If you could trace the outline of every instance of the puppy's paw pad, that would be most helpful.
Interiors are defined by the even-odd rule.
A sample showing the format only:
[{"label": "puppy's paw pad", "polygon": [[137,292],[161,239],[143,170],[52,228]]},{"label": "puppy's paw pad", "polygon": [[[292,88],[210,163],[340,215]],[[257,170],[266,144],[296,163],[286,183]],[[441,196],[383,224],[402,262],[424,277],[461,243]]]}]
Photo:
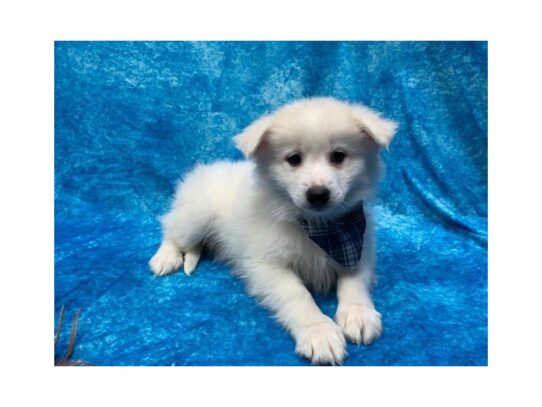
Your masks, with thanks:
[{"label": "puppy's paw pad", "polygon": [[161,246],[157,252],[151,259],[149,262],[149,266],[151,270],[155,275],[160,276],[169,274],[177,270],[183,263],[183,258],[182,254],[177,247],[173,244],[168,244],[166,243]]},{"label": "puppy's paw pad", "polygon": [[381,336],[382,330],[381,314],[377,312],[374,308],[358,304],[348,304],[346,305],[339,305],[335,320],[342,330],[347,339],[357,344],[363,343],[368,345]]},{"label": "puppy's paw pad", "polygon": [[346,355],[345,348],[345,338],[340,328],[330,319],[329,320],[309,326],[298,336],[296,346],[296,352],[305,358],[310,359],[313,364],[329,364],[333,365],[342,363]]},{"label": "puppy's paw pad", "polygon": [[184,256],[184,271],[187,276],[190,276],[195,269],[200,259],[202,250],[201,246],[199,246],[195,248],[187,251]]}]

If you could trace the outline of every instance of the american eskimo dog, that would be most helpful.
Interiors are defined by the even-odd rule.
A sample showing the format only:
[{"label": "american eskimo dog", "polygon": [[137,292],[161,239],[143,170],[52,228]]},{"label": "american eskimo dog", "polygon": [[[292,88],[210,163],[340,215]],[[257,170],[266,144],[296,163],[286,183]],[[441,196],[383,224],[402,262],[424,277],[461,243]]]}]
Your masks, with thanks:
[{"label": "american eskimo dog", "polygon": [[[204,246],[208,247],[217,258],[230,264],[234,273],[245,281],[248,292],[259,300],[294,337],[297,353],[317,364],[339,364],[345,359],[345,338],[355,343],[369,344],[379,337],[382,331],[381,316],[374,307],[370,292],[374,277],[375,249],[372,218],[365,202],[373,193],[382,168],[378,150],[389,145],[398,125],[368,108],[328,98],[312,98],[297,101],[257,120],[233,139],[248,160],[239,162],[222,162],[197,166],[179,183],[171,209],[162,219],[163,242],[149,264],[155,275],[165,275],[183,267],[187,276],[194,272]],[[338,305],[334,320],[323,314],[313,299],[311,292],[324,292],[336,286]]]}]

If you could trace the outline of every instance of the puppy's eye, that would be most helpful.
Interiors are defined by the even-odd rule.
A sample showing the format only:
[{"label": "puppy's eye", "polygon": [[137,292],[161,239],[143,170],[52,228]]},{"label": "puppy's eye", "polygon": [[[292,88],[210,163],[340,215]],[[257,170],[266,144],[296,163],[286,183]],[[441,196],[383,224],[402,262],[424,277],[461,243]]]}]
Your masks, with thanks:
[{"label": "puppy's eye", "polygon": [[331,153],[330,158],[331,163],[336,164],[341,164],[344,160],[346,157],[346,153],[338,150]]},{"label": "puppy's eye", "polygon": [[302,161],[302,157],[301,156],[299,153],[294,153],[286,158],[286,160],[292,167],[296,167],[300,165]]}]

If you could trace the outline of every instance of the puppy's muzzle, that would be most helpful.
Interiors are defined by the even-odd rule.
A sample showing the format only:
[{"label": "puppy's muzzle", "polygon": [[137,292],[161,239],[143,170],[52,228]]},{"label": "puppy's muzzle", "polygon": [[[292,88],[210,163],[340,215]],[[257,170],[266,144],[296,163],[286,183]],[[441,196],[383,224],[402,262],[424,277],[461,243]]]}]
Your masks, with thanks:
[{"label": "puppy's muzzle", "polygon": [[325,207],[329,201],[330,197],[330,191],[325,187],[319,186],[315,186],[317,187],[312,187],[308,189],[306,193],[306,197],[307,201],[311,204],[311,206],[317,209],[321,209]]}]

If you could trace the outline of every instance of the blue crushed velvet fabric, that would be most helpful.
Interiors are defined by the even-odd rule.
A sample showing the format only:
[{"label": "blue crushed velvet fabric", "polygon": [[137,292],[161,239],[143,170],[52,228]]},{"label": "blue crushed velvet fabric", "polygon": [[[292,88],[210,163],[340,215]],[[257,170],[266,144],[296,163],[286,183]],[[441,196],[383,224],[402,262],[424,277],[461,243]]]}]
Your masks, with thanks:
[{"label": "blue crushed velvet fabric", "polygon": [[[230,275],[228,267],[205,256],[191,278],[180,272],[163,278],[153,277],[146,264],[159,245],[161,233],[157,217],[167,211],[177,179],[197,163],[242,158],[230,138],[262,114],[301,97],[330,96],[366,104],[401,124],[395,140],[383,154],[388,170],[373,208],[377,220],[378,281],[373,298],[383,318],[384,332],[380,340],[368,347],[349,344],[345,365],[487,365],[487,42],[56,42],[55,55],[55,321],[62,305],[66,305],[65,321],[57,351],[62,353],[68,341],[70,320],[77,309],[82,310],[73,358],[99,365],[309,365],[295,354],[293,339],[244,290],[243,283]],[[335,295],[316,298],[324,312],[332,317],[336,308]]]}]

